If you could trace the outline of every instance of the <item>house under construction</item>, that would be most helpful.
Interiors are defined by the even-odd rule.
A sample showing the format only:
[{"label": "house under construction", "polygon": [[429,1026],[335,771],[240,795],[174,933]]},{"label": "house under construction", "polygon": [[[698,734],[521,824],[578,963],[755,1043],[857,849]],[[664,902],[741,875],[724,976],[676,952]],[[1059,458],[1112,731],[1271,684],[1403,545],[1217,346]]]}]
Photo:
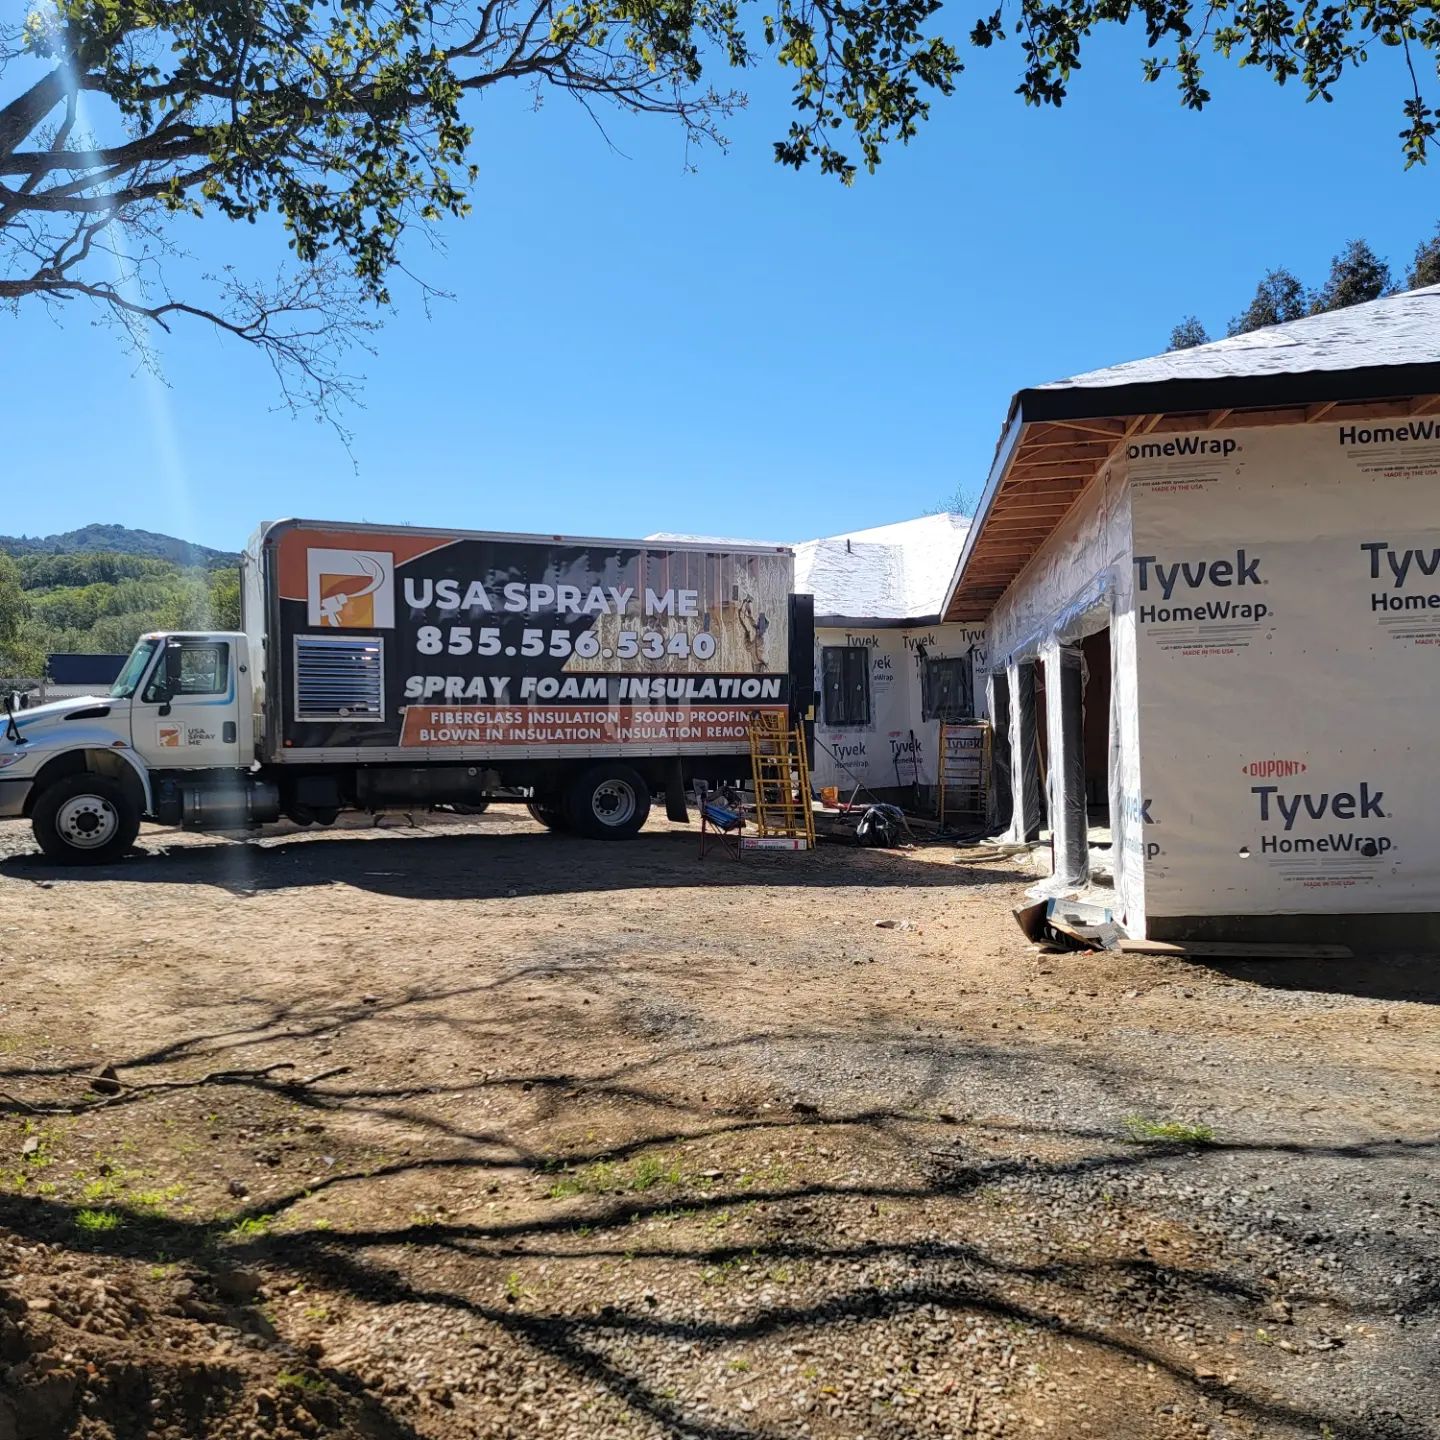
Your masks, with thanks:
[{"label": "house under construction", "polygon": [[1440,376],[1440,287],[1433,287],[1021,391],[1014,399],[979,508],[943,603],[944,621],[985,626],[997,817],[1016,841],[1052,828],[1057,878],[1081,886],[1088,879],[1090,826],[1111,827],[1118,913],[1132,935],[1154,938],[1440,940]]}]

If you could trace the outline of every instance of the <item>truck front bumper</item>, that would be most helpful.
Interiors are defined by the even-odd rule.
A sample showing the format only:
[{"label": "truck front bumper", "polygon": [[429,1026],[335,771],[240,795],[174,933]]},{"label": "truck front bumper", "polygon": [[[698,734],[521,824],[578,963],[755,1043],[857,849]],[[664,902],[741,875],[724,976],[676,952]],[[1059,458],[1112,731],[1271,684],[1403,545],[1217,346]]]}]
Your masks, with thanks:
[{"label": "truck front bumper", "polygon": [[0,777],[0,819],[22,817],[33,783],[32,778],[10,778]]}]

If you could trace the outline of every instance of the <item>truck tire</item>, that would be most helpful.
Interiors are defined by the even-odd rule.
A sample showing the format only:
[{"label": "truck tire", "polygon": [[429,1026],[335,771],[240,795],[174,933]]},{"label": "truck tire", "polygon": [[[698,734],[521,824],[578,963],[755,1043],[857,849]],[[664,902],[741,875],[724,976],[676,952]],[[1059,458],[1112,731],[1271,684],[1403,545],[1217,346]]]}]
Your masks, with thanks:
[{"label": "truck tire", "polygon": [[549,830],[559,833],[569,833],[571,827],[563,805],[559,800],[553,797],[528,801],[526,808],[532,819]]},{"label": "truck tire", "polygon": [[564,811],[575,833],[591,838],[615,840],[632,838],[643,826],[650,810],[651,799],[648,785],[633,769],[622,764],[607,763],[594,766],[582,773],[566,792]]},{"label": "truck tire", "polygon": [[81,865],[110,863],[122,857],[133,846],[140,827],[140,812],[122,784],[113,778],[88,771],[60,778],[39,794],[32,811],[32,826],[35,837],[45,855],[56,863]]}]

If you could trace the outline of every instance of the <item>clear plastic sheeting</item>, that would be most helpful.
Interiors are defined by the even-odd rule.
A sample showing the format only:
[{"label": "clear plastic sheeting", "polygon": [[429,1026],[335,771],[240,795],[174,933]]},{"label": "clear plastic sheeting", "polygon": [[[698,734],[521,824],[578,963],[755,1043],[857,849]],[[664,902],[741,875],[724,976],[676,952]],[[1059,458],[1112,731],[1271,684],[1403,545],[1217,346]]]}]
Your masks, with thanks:
[{"label": "clear plastic sheeting", "polygon": [[[1066,681],[1066,667],[1081,660],[1074,648],[1089,636],[1111,626],[1112,706],[1107,784],[1114,840],[1113,861],[1117,908],[1135,934],[1143,927],[1144,889],[1136,683],[1131,614],[1130,498],[1122,467],[1108,468],[1012,584],[989,618],[992,670],[1005,670],[1016,713],[1011,725],[1014,794],[1031,799],[1029,812],[1017,805],[1006,836],[1015,841],[1036,833],[1039,787],[1044,785],[1055,839],[1056,873],[1048,883],[1061,888],[1083,882],[1088,872],[1083,731],[1063,699],[1066,688],[1083,687],[1083,665]],[[1037,659],[1046,666],[1045,749],[1050,763],[1045,773],[1033,725],[1026,744],[1019,713],[1021,688]]]},{"label": "clear plastic sheeting", "polygon": [[1048,637],[1060,646],[1073,646],[1109,627],[1112,622],[1117,577],[1112,569],[1107,568],[1055,615]]},{"label": "clear plastic sheeting", "polygon": [[1112,466],[1083,494],[1061,525],[1047,540],[997,603],[988,621],[989,651],[992,667],[1012,667],[1022,659],[1035,657],[1055,638],[1058,625],[1066,641],[1082,638],[1070,629],[1074,614],[1088,612],[1111,589],[1117,592],[1128,579],[1130,567],[1130,503],[1123,477]]}]

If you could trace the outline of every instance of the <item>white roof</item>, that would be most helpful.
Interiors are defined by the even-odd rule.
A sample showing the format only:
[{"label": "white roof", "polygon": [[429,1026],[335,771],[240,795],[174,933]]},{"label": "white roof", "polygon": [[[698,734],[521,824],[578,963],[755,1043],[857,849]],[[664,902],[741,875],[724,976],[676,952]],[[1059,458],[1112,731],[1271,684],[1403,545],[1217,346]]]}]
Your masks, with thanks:
[{"label": "white roof", "polygon": [[796,592],[814,594],[816,619],[826,618],[930,621],[939,616],[970,522],[966,516],[944,513],[800,543],[796,548]]},{"label": "white roof", "polygon": [[1103,388],[1171,381],[1199,381],[1416,364],[1433,364],[1440,360],[1440,284],[1277,325],[1202,345],[1094,370],[1033,388],[1040,391]]},{"label": "white roof", "polygon": [[792,542],[748,539],[662,531],[649,534],[642,538],[647,542],[682,544],[699,544],[722,550],[727,547],[750,548],[792,548]]}]

